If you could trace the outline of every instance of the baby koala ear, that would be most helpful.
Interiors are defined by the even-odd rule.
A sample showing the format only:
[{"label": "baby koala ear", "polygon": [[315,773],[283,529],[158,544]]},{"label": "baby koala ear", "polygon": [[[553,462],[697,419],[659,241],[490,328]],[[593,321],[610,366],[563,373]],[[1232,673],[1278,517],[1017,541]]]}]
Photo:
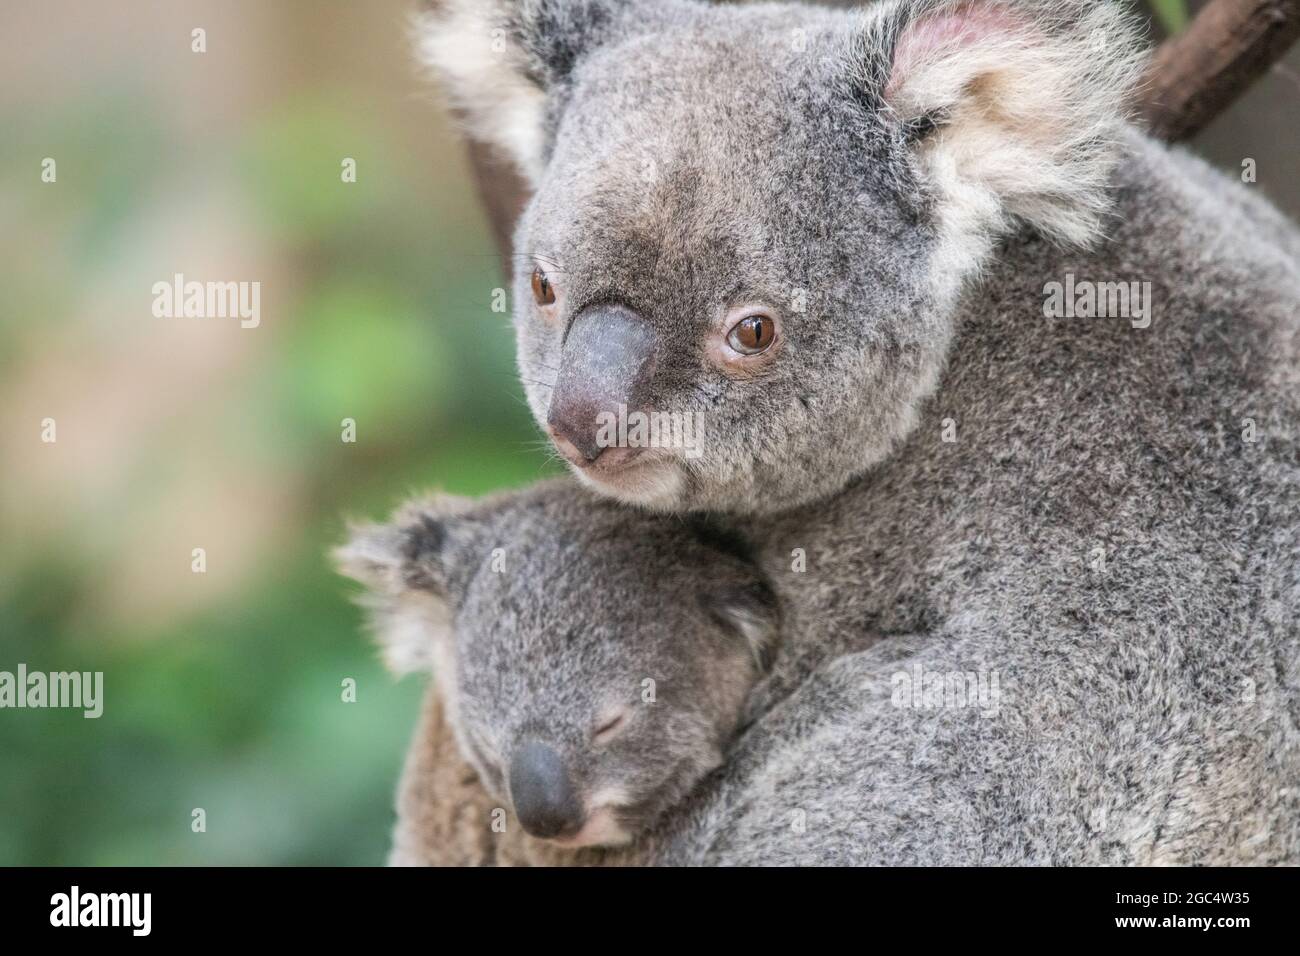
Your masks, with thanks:
[{"label": "baby koala ear", "polygon": [[401,587],[403,560],[402,555],[403,535],[396,527],[389,525],[368,525],[350,527],[348,541],[333,550],[332,555],[338,571],[375,591],[385,593],[397,593]]},{"label": "baby koala ear", "polygon": [[546,146],[547,92],[566,83],[581,56],[637,20],[624,14],[634,7],[653,7],[642,0],[427,0],[415,26],[420,59],[434,71],[444,92],[473,137],[500,150],[513,160],[531,184],[536,185],[545,164]]},{"label": "baby koala ear", "polygon": [[771,590],[761,582],[756,581],[748,585],[727,587],[707,592],[700,598],[705,610],[714,621],[746,642],[758,673],[764,674],[769,671],[775,659],[779,636],[780,620],[779,605]]},{"label": "baby koala ear", "polygon": [[438,642],[450,632],[451,607],[456,601],[456,544],[464,520],[459,516],[471,504],[463,499],[441,496],[405,506],[388,525],[353,526],[348,541],[332,552],[339,571],[365,585],[368,589],[360,603],[369,610],[370,622],[388,668],[398,675],[431,669]]},{"label": "baby koala ear", "polygon": [[1136,34],[1122,5],[1109,0],[888,0],[869,10],[856,54],[859,92],[900,125],[948,207],[947,219],[999,231],[1016,218],[1061,242],[1084,245],[1098,236],[1110,172],[1119,155],[1117,137],[1127,111],[1126,100],[1141,70]]},{"label": "baby koala ear", "polygon": [[413,590],[444,598],[448,597],[451,570],[446,549],[450,532],[451,517],[433,510],[426,510],[421,506],[407,506],[387,525],[352,526],[348,541],[333,552],[337,567],[344,574],[366,585],[373,591],[396,596]]}]

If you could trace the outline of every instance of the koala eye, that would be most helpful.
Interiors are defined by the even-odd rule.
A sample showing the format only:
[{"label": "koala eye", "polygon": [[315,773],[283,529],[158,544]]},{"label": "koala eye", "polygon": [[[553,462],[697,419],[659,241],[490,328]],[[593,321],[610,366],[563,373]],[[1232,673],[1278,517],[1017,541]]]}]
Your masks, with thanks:
[{"label": "koala eye", "polygon": [[760,313],[755,313],[747,316],[735,324],[728,333],[727,338],[728,345],[737,352],[743,355],[757,355],[767,350],[774,341],[776,328],[774,318]]},{"label": "koala eye", "polygon": [[534,268],[531,279],[532,290],[536,301],[539,306],[545,306],[553,304],[556,300],[555,289],[548,276],[539,268]]},{"label": "koala eye", "polygon": [[628,713],[624,708],[616,712],[605,715],[592,733],[592,742],[596,744],[606,743],[610,740],[622,729],[626,722]]}]

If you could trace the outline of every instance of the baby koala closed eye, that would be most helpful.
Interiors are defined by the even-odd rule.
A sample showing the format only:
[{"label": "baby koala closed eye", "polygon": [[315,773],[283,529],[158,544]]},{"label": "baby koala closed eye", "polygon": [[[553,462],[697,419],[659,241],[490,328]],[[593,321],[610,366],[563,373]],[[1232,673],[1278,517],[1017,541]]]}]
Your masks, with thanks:
[{"label": "baby koala closed eye", "polygon": [[727,538],[675,518],[649,515],[612,504],[565,481],[476,502],[439,496],[407,505],[389,525],[360,528],[337,554],[342,571],[368,585],[372,620],[389,664],[395,671],[431,670],[461,750],[493,797],[512,809],[525,832],[568,847],[625,844],[649,829],[723,760],[723,751],[743,721],[746,699],[773,655],[779,622],[775,600],[756,569]]}]

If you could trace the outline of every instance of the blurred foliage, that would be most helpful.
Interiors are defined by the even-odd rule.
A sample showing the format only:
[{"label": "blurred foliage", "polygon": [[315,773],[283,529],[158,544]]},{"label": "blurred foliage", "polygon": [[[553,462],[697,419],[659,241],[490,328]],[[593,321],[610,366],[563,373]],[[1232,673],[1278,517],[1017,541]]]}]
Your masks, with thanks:
[{"label": "blurred foliage", "polygon": [[1166,34],[1172,35],[1182,30],[1187,24],[1189,20],[1188,0],[1149,0],[1149,5]]},{"label": "blurred foliage", "polygon": [[[509,317],[490,312],[491,291],[504,281],[452,145],[436,175],[418,165],[399,126],[336,91],[301,91],[238,129],[221,155],[181,142],[139,90],[107,90],[68,110],[0,114],[9,143],[0,154],[0,183],[17,204],[14,231],[34,237],[3,269],[16,306],[0,315],[0,370],[61,354],[60,331],[75,325],[78,349],[96,334],[78,314],[79,289],[145,254],[137,227],[150,211],[185,204],[185,179],[224,182],[250,213],[252,238],[273,257],[261,277],[296,291],[263,308],[263,326],[249,335],[233,398],[212,420],[185,419],[131,451],[132,501],[104,500],[96,505],[93,532],[72,522],[38,546],[0,545],[0,669],[103,671],[106,705],[97,721],[68,710],[0,711],[0,864],[372,864],[382,862],[392,821],[393,792],[422,688],[416,680],[395,685],[379,665],[349,598],[354,588],[331,572],[326,551],[341,538],[345,515],[382,516],[410,491],[433,485],[469,495],[533,481],[549,469],[515,381]],[[243,568],[238,589],[159,622],[100,618],[91,595],[115,572],[117,557],[135,546],[133,516],[186,468],[209,454],[232,460],[246,472],[251,494],[278,481],[292,491],[293,508],[278,527],[262,530],[256,566]],[[59,156],[59,188],[33,188],[33,156]],[[358,159],[358,182],[340,186],[342,156]],[[358,420],[358,443],[339,441],[344,417]],[[191,810],[206,810],[207,833],[191,832]],[[342,680],[357,680],[358,702],[342,702]]]}]

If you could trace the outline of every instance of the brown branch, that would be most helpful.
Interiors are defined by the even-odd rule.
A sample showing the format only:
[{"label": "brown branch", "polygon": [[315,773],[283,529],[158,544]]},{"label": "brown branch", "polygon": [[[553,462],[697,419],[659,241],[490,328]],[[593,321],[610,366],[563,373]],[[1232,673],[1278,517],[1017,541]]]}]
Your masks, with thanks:
[{"label": "brown branch", "polygon": [[[1227,108],[1300,37],[1300,0],[1212,0],[1183,32],[1161,45],[1152,56],[1139,109],[1154,136],[1170,141],[1182,141],[1196,133]],[[509,164],[475,143],[469,147],[477,182],[496,239],[508,262],[513,226],[526,200],[525,185]]]},{"label": "brown branch", "polygon": [[1225,109],[1282,56],[1300,34],[1300,0],[1211,0],[1184,31],[1162,44],[1151,59],[1140,108],[1154,136],[1170,141],[1182,141],[1194,135]]},{"label": "brown branch", "polygon": [[512,164],[485,145],[471,140],[468,144],[469,157],[479,195],[485,207],[494,238],[503,259],[505,276],[509,279],[515,274],[511,258],[514,226],[523,210],[528,197],[526,184]]}]

